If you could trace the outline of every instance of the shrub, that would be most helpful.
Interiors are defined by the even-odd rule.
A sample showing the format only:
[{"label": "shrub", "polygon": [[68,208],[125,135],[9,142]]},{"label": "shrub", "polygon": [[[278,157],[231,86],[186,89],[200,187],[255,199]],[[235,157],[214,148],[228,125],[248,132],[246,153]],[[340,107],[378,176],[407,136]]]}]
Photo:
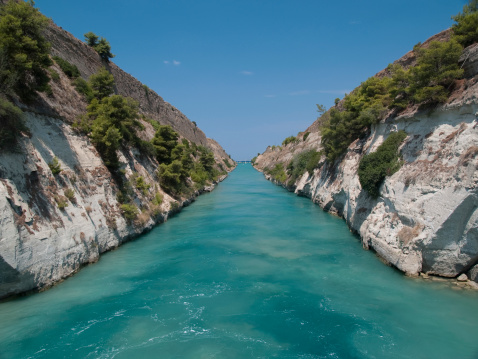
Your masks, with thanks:
[{"label": "shrub", "polygon": [[303,136],[303,141],[307,141],[306,140],[310,134],[310,132],[306,132]]},{"label": "shrub", "polygon": [[48,165],[53,174],[53,175],[57,175],[62,171],[61,166],[59,162],[57,157],[54,157],[51,162],[48,163]]},{"label": "shrub", "polygon": [[116,56],[111,53],[111,47],[109,43],[106,39],[102,37],[100,38],[92,32],[87,32],[89,33],[84,34],[85,38],[85,42],[90,46],[94,48],[97,53],[99,54],[102,59],[108,62],[110,58],[112,58]]},{"label": "shrub", "polygon": [[293,136],[291,136],[287,137],[282,143],[282,146],[286,146],[290,143],[297,143],[298,141],[298,139],[297,138]]},{"label": "shrub", "polygon": [[284,168],[282,163],[277,163],[272,170],[267,170],[266,174],[267,173],[272,176],[272,178],[278,181],[279,182],[283,183],[286,181],[287,177],[286,172],[285,174]]},{"label": "shrub", "polygon": [[153,204],[157,206],[161,205],[163,201],[163,197],[160,192],[156,192],[156,193],[152,201]]},{"label": "shrub", "polygon": [[143,177],[141,176],[140,176],[136,178],[136,188],[142,192],[142,194],[146,196],[151,185],[145,182]]},{"label": "shrub", "polygon": [[160,164],[158,174],[160,179],[160,183],[163,188],[166,192],[174,194],[174,193],[178,193],[181,185],[181,179],[182,165],[180,161],[176,160],[168,165],[164,163]]},{"label": "shrub", "polygon": [[154,137],[151,141],[155,149],[157,157],[158,162],[168,164],[172,163],[172,153],[173,149],[177,146],[179,136],[177,132],[175,132],[171,126],[167,125],[159,125]]},{"label": "shrub", "polygon": [[[114,79],[113,75],[109,73],[105,67],[102,67],[98,72],[90,76],[88,83],[91,90],[92,96],[98,100],[101,100],[113,94],[114,92]],[[91,101],[91,99],[88,100]]]},{"label": "shrub", "polygon": [[50,68],[48,71],[50,76],[50,79],[56,82],[58,82],[60,79],[60,75],[59,77],[58,71],[57,73],[54,69]]},{"label": "shrub", "polygon": [[391,103],[389,91],[391,81],[388,77],[380,79],[372,77],[368,79],[350,94],[346,96],[343,102],[344,110],[341,111],[335,107],[330,109],[321,128],[322,136],[322,144],[328,160],[333,161],[343,154],[351,143],[356,139],[366,134],[371,125],[377,123],[383,118],[387,111],[387,107]]},{"label": "shrub", "polygon": [[123,140],[134,142],[138,140],[134,129],[143,128],[140,122],[135,119],[138,117],[137,110],[138,104],[134,100],[117,95],[104,98],[100,101],[94,99],[87,108],[87,115],[91,124],[91,130],[90,137],[96,148],[107,166],[111,168],[117,168],[118,164],[118,160],[116,152],[120,147]]},{"label": "shrub", "polygon": [[478,0],[470,0],[468,4],[463,7],[463,12],[458,14],[452,18],[456,23],[452,27],[455,39],[462,45],[466,47],[478,41]]},{"label": "shrub", "polygon": [[389,176],[399,170],[401,164],[399,158],[398,149],[400,145],[407,136],[404,130],[390,134],[389,136],[377,149],[375,152],[363,156],[360,162],[358,172],[359,178],[362,188],[366,190],[372,198],[377,198],[380,194],[379,189],[386,176]]},{"label": "shrub", "polygon": [[58,56],[54,56],[53,58],[55,62],[59,65],[61,69],[69,78],[74,79],[80,77],[80,73],[79,70],[76,65],[73,65],[67,61],[63,59]]},{"label": "shrub", "polygon": [[79,94],[84,95],[88,102],[89,101],[93,98],[93,92],[87,81],[80,77],[79,77],[73,81],[73,85],[74,85],[76,90]]},{"label": "shrub", "polygon": [[5,99],[0,97],[0,150],[3,149],[11,148],[11,146],[15,144],[19,133],[27,130],[24,124],[23,119],[23,114],[22,110],[9,101]]},{"label": "shrub", "polygon": [[75,204],[76,203],[76,199],[75,194],[73,190],[74,189],[69,188],[65,190],[64,193],[65,196],[70,202]]},{"label": "shrub", "polygon": [[223,161],[228,168],[231,168],[232,166],[228,159],[226,158],[224,158]]},{"label": "shrub", "polygon": [[312,149],[307,151],[302,152],[294,156],[293,160],[288,165],[287,169],[291,178],[289,179],[289,183],[292,184],[307,171],[310,175],[317,166],[321,156],[321,153],[317,151]]},{"label": "shrub", "polygon": [[426,49],[417,45],[414,48],[417,58],[417,65],[410,70],[411,74],[410,88],[409,91],[415,103],[440,103],[446,101],[450,92],[449,87],[455,80],[462,77],[464,72],[458,65],[458,61],[463,49],[456,40],[452,39],[446,42],[432,41]]},{"label": "shrub", "polygon": [[64,210],[68,205],[68,203],[66,197],[62,196],[55,196],[55,200],[59,209],[62,210]]},{"label": "shrub", "polygon": [[[49,55],[50,45],[42,35],[43,30],[47,25],[49,20],[38,11],[33,5],[33,1],[29,2],[10,0],[4,5],[0,7],[0,51],[2,59],[2,68],[0,72],[0,80],[4,94],[12,90],[24,100],[31,100],[36,91],[46,91],[49,79],[46,69],[52,64]],[[5,83],[8,83],[10,88],[6,88]]]},{"label": "shrub", "polygon": [[122,214],[127,221],[129,223],[130,223],[138,216],[139,212],[138,208],[135,205],[131,204],[122,204],[120,207]]},{"label": "shrub", "polygon": [[381,78],[371,77],[343,99],[343,108],[334,107],[326,113],[321,127],[322,141],[327,160],[334,161],[344,153],[352,142],[368,133],[371,126],[383,119],[390,109],[404,109],[410,104],[417,103],[422,105],[439,103],[447,100],[453,82],[463,76],[463,70],[458,67],[458,60],[462,52],[462,47],[455,39],[444,42],[432,41],[426,49],[419,44],[414,47],[417,60],[417,65],[407,70],[397,64],[389,65],[388,69],[391,76]]}]

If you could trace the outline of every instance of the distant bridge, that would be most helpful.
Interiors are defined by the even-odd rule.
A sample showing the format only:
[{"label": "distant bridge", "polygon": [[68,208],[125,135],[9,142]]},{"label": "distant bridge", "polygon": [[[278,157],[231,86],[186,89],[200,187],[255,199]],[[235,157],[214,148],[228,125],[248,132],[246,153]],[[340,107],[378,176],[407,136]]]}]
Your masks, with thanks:
[{"label": "distant bridge", "polygon": [[244,161],[236,161],[236,163],[241,164],[251,163],[251,161],[250,160],[246,160]]}]

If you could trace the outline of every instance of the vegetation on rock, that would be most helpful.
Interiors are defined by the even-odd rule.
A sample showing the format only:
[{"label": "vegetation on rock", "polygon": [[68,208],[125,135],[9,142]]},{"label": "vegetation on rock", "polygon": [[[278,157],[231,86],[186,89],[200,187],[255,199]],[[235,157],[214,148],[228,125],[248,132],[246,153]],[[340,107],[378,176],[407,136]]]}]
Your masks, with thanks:
[{"label": "vegetation on rock", "polygon": [[465,47],[477,42],[478,42],[478,0],[470,0],[468,4],[463,7],[463,12],[458,14],[451,18],[457,23],[452,26],[454,37],[461,45]]},{"label": "vegetation on rock", "polygon": [[288,137],[282,142],[282,146],[286,146],[291,143],[296,143],[300,141],[294,136],[290,136]]},{"label": "vegetation on rock", "polygon": [[16,94],[25,101],[30,101],[37,91],[51,91],[47,69],[52,63],[49,57],[50,45],[44,38],[41,33],[49,21],[34,6],[33,0],[27,2],[10,0],[0,7],[0,149],[4,149],[14,144],[20,132],[26,130],[23,121],[22,111],[11,100]]},{"label": "vegetation on rock", "polygon": [[109,43],[106,39],[102,37],[100,38],[95,34],[93,32],[89,32],[85,34],[84,33],[85,41],[85,42],[90,46],[94,48],[96,52],[100,55],[101,58],[107,62],[109,61],[109,59],[114,57],[116,56],[111,53],[111,47]]},{"label": "vegetation on rock", "polygon": [[67,61],[58,56],[54,56],[53,59],[59,66],[64,73],[71,79],[75,79],[81,76],[78,68]]},{"label": "vegetation on rock", "polygon": [[62,172],[61,166],[59,162],[57,157],[54,157],[50,163],[48,163],[48,165],[50,169],[51,170],[53,175],[57,175]]},{"label": "vegetation on rock", "polygon": [[12,91],[25,100],[30,100],[36,91],[45,91],[48,86],[49,78],[46,70],[52,63],[49,56],[50,45],[41,34],[49,20],[38,11],[31,0],[27,2],[10,0],[0,8],[0,53],[1,57],[0,80],[3,88],[7,84],[12,87],[2,89],[4,94],[8,94]]},{"label": "vegetation on rock", "polygon": [[295,155],[291,162],[287,165],[287,170],[290,177],[288,183],[291,185],[293,185],[297,179],[303,175],[306,171],[310,174],[312,174],[314,169],[317,168],[320,159],[323,154],[313,149],[311,150],[307,150]]},{"label": "vegetation on rock", "polygon": [[432,41],[426,48],[419,44],[414,47],[414,51],[416,58],[416,65],[408,69],[397,64],[389,65],[388,70],[390,76],[381,78],[375,77],[369,78],[351,93],[345,96],[340,109],[336,105],[323,115],[322,134],[322,142],[327,159],[332,162],[342,155],[351,143],[357,139],[366,136],[371,126],[379,122],[392,110],[396,109],[400,110],[414,104],[425,106],[435,105],[446,101],[451,91],[454,81],[463,77],[463,71],[458,65],[458,60],[464,48],[453,38],[446,42]]},{"label": "vegetation on rock", "polygon": [[282,163],[277,163],[274,167],[273,169],[266,168],[264,169],[264,173],[268,174],[275,180],[281,183],[283,183],[286,181],[287,177],[284,167]]},{"label": "vegetation on rock", "polygon": [[398,151],[401,144],[408,135],[403,131],[399,131],[390,134],[388,138],[379,146],[375,152],[363,156],[360,162],[358,172],[360,184],[372,197],[377,198],[379,195],[379,189],[386,176],[390,176],[400,168],[401,164]]}]

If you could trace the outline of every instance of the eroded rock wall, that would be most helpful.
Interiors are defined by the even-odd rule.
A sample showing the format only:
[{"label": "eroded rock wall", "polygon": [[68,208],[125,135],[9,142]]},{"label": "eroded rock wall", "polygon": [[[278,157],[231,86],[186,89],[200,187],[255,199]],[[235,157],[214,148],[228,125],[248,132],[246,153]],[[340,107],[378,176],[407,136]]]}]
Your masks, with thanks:
[{"label": "eroded rock wall", "polygon": [[[423,111],[413,108],[397,117],[390,117],[372,128],[371,134],[364,140],[352,143],[344,157],[333,166],[326,163],[324,157],[314,173],[306,173],[293,184],[281,185],[298,194],[309,197],[326,210],[343,217],[352,230],[360,234],[364,248],[372,248],[385,260],[407,274],[414,275],[423,273],[455,278],[465,272],[471,280],[478,281],[478,95],[476,63],[478,59],[477,47],[470,47],[464,54],[467,58],[465,79],[459,83],[447,104]],[[358,175],[358,166],[363,155],[374,151],[390,133],[403,130],[409,134],[400,148],[404,163],[398,172],[387,178],[381,187],[379,199],[372,199],[361,187]],[[270,147],[255,160],[255,167],[259,170],[274,167],[276,163],[288,164],[296,154],[308,149],[321,150],[320,133],[316,122],[305,132],[311,132],[306,140],[279,148]]]},{"label": "eroded rock wall", "polygon": [[[124,148],[118,153],[123,179],[127,184],[133,204],[142,211],[134,220],[128,221],[122,213],[117,196],[119,192],[118,179],[114,179],[88,137],[74,130],[72,125],[79,116],[85,113],[87,104],[82,96],[77,93],[71,81],[55,63],[51,69],[58,73],[58,79],[50,82],[52,89],[50,97],[42,93],[32,104],[17,103],[25,112],[25,123],[29,131],[22,136],[15,148],[0,153],[0,298],[48,287],[79,270],[83,266],[99,259],[100,254],[113,248],[164,221],[171,215],[190,203],[202,192],[213,190],[214,184],[179,198],[172,198],[160,188],[157,172],[158,164],[155,159],[141,154],[134,148]],[[218,168],[230,171],[236,164],[218,143],[206,137],[200,129],[178,110],[166,102],[158,95],[112,63],[103,63],[95,51],[52,23],[46,31],[46,36],[52,44],[52,55],[57,55],[77,66],[85,79],[105,65],[115,78],[115,91],[119,94],[132,97],[139,102],[140,113],[162,124],[169,124],[179,133],[180,137],[212,149]],[[154,136],[154,127],[142,119],[145,129],[139,135],[147,141]],[[60,174],[54,174],[49,165],[54,158],[58,159],[61,170]],[[137,188],[135,180],[140,176],[149,187]]]}]

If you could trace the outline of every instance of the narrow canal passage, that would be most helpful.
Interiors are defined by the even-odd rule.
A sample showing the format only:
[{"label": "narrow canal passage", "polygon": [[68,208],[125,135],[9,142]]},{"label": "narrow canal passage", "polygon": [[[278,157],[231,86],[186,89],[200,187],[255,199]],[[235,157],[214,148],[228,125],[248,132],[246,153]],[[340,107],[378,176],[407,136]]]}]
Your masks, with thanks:
[{"label": "narrow canal passage", "polygon": [[442,283],[431,283],[408,278],[381,263],[372,252],[364,251],[357,238],[351,235],[344,221],[325,213],[308,199],[298,197],[268,182],[248,164],[241,164],[214,192],[204,195],[178,215],[137,240],[103,256],[99,262],[85,268],[76,275],[48,291],[0,304],[0,358],[356,358],[478,358],[478,292],[457,291]]}]

